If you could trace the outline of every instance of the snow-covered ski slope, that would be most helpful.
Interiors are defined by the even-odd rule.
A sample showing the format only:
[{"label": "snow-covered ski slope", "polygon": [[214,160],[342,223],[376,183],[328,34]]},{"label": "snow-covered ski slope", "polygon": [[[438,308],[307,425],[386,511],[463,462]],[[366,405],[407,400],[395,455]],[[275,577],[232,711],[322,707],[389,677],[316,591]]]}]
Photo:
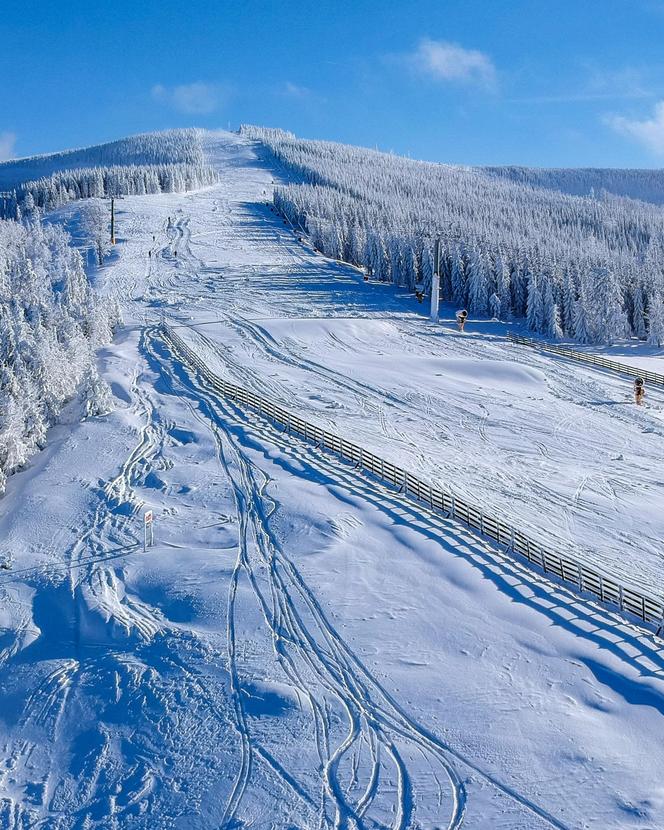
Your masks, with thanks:
[{"label": "snow-covered ski slope", "polygon": [[[127,327],[100,360],[119,407],[107,418],[60,426],[30,469],[14,477],[0,508],[1,531],[17,562],[0,575],[0,827],[89,828],[566,828],[656,828],[664,825],[664,653],[653,636],[520,567],[455,523],[426,517],[413,505],[225,402],[177,360],[158,334],[163,317],[217,373],[259,391],[432,479],[519,521],[652,588],[660,581],[661,405],[653,391],[643,412],[632,407],[626,382],[506,344],[499,324],[472,325],[465,337],[428,323],[412,299],[387,286],[365,285],[357,272],[313,254],[264,205],[274,174],[256,147],[230,134],[209,135],[207,151],[222,175],[219,184],[197,193],[125,198],[120,205],[118,251],[102,278],[123,304]],[[156,546],[142,553],[142,511],[154,509]]]}]

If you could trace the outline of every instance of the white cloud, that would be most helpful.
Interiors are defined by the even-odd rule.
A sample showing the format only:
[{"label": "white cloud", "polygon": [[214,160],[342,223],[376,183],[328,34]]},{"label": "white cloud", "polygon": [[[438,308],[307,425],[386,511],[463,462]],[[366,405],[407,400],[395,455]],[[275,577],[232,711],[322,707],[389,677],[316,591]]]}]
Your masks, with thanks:
[{"label": "white cloud", "polygon": [[637,140],[652,152],[658,155],[664,155],[664,100],[655,104],[653,116],[645,120],[633,120],[623,116],[615,115],[608,116],[605,120],[608,125],[621,134]]},{"label": "white cloud", "polygon": [[307,87],[298,85],[289,81],[288,81],[282,86],[281,90],[282,94],[289,97],[301,99],[311,96],[311,90]]},{"label": "white cloud", "polygon": [[497,78],[496,68],[488,55],[478,50],[467,49],[455,43],[422,38],[414,52],[407,56],[408,62],[418,71],[438,81],[468,83],[490,88],[495,86]]},{"label": "white cloud", "polygon": [[169,87],[159,84],[152,87],[151,94],[154,99],[184,113],[191,114],[208,114],[215,111],[226,102],[228,95],[228,89],[218,84],[212,84],[199,81],[191,83]]},{"label": "white cloud", "polygon": [[12,132],[7,131],[0,133],[0,161],[3,161],[11,159],[15,157],[15,152],[16,135]]}]

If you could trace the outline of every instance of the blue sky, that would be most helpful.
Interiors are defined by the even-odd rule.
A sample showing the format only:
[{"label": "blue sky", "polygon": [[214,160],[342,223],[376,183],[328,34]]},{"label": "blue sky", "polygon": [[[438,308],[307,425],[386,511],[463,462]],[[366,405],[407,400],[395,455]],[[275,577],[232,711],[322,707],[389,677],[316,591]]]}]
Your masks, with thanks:
[{"label": "blue sky", "polygon": [[285,127],[300,135],[372,146],[431,160],[473,164],[517,164],[559,166],[664,166],[664,0],[424,0],[392,3],[373,0],[302,2],[139,0],[46,2],[42,0],[4,0],[0,17],[0,158],[86,145],[142,131],[188,125],[235,127],[242,122]]}]

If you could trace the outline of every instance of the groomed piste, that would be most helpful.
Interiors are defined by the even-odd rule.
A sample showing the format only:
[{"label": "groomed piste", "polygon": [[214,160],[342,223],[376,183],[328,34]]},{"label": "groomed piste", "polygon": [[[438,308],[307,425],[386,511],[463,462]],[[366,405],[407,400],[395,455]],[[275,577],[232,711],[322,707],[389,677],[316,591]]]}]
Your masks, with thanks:
[{"label": "groomed piste", "polygon": [[[299,187],[299,178],[253,135],[200,132],[196,139],[217,180],[195,190],[126,195],[115,204],[117,240],[101,268],[87,260],[101,304],[118,302],[124,321],[97,354],[98,372],[112,393],[114,411],[79,421],[71,403],[27,466],[10,476],[0,507],[0,532],[13,561],[0,578],[0,828],[59,830],[185,828],[524,828],[621,830],[664,826],[664,651],[653,630],[539,572],[452,518],[427,512],[395,491],[326,456],[218,393],[161,335],[167,325],[217,377],[272,399],[300,417],[329,428],[473,504],[480,503],[558,549],[652,592],[662,585],[664,392],[648,387],[645,406],[635,406],[631,380],[508,341],[508,329],[527,334],[527,321],[504,322],[471,312],[464,334],[455,327],[456,302],[442,304],[440,324],[430,322],[408,286],[385,282],[316,251],[314,237],[284,220],[271,202],[273,187]],[[74,199],[49,212],[47,222],[65,225],[80,250],[93,243],[78,231],[86,202]],[[637,346],[639,364],[661,371],[654,347]],[[145,512],[153,511],[154,545],[143,548]],[[25,171],[49,174],[46,156]],[[627,361],[622,343],[604,351]]]}]

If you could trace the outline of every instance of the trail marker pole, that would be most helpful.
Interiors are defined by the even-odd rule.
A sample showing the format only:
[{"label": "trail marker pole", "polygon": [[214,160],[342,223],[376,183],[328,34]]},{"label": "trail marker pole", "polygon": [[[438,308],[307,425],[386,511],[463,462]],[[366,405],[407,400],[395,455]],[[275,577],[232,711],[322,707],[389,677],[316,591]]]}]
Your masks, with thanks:
[{"label": "trail marker pole", "polygon": [[114,246],[116,240],[115,239],[115,215],[114,204],[115,200],[114,197],[111,197],[111,229],[110,233],[111,237],[111,242]]},{"label": "trail marker pole", "polygon": [[149,544],[151,547],[154,543],[153,520],[153,510],[145,511],[144,518],[144,552],[146,552],[148,545],[148,536],[149,538]]}]

